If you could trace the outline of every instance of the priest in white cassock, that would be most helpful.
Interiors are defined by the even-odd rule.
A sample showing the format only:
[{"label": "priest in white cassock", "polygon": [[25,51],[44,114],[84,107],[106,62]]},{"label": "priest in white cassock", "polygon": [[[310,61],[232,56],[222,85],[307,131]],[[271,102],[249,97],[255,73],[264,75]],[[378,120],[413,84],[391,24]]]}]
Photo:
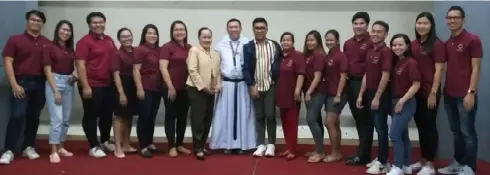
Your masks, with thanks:
[{"label": "priest in white cassock", "polygon": [[215,111],[212,125],[210,149],[225,149],[225,154],[245,154],[247,150],[256,149],[255,124],[255,120],[252,102],[248,90],[248,88],[243,79],[242,73],[243,55],[243,45],[249,42],[250,40],[240,35],[242,28],[241,23],[238,19],[232,18],[227,23],[227,30],[228,34],[220,41],[216,44],[216,50],[220,52],[221,58],[222,89],[216,98]]}]

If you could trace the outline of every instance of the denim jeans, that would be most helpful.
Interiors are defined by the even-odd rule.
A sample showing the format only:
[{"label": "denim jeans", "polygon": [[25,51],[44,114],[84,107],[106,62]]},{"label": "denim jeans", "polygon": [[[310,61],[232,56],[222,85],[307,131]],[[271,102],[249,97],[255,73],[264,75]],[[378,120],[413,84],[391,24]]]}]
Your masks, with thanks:
[{"label": "denim jeans", "polygon": [[321,93],[316,93],[312,95],[310,101],[305,102],[307,108],[306,117],[307,123],[309,127],[315,142],[315,151],[320,154],[324,154],[324,147],[323,140],[324,140],[322,128],[323,128],[323,125],[321,126],[318,125],[318,120],[322,118],[321,113],[322,108],[324,104],[325,98],[325,94]]},{"label": "denim jeans", "polygon": [[10,96],[11,106],[11,114],[10,118],[8,122],[5,141],[5,150],[9,150],[13,151],[19,138],[23,128],[24,120],[25,122],[24,137],[24,141],[22,145],[22,150],[29,146],[31,147],[35,147],[35,141],[39,124],[40,113],[45,104],[45,97],[44,93],[45,89],[45,78],[42,76],[26,76],[20,77],[20,76],[16,78],[17,82],[23,89],[24,87],[25,97],[20,99],[16,98],[12,95]]},{"label": "denim jeans", "polygon": [[[394,158],[393,165],[401,169],[405,166],[409,167],[410,165],[411,144],[410,141],[408,128],[408,124],[412,118],[416,111],[416,106],[417,106],[415,98],[411,98],[405,102],[402,108],[401,112],[398,113],[392,112],[392,123],[390,129],[390,138],[393,145],[393,150]],[[393,110],[399,100],[399,98],[392,100]]]},{"label": "denim jeans", "polygon": [[139,143],[141,149],[145,148],[153,144],[154,133],[155,127],[155,121],[157,116],[161,101],[161,91],[155,91],[145,90],[144,95],[144,99],[139,102],[139,113],[136,130]]},{"label": "denim jeans", "polygon": [[53,73],[53,78],[55,82],[56,90],[60,92],[61,96],[61,104],[59,105],[55,104],[55,99],[54,94],[49,82],[46,82],[45,93],[46,98],[46,102],[50,116],[50,125],[49,144],[59,144],[64,141],[69,125],[69,119],[71,115],[74,94],[74,90],[73,86],[70,82],[70,75],[66,75],[56,74]]},{"label": "denim jeans", "polygon": [[454,159],[460,164],[469,166],[476,172],[477,148],[478,142],[477,138],[477,134],[475,128],[475,119],[478,106],[477,102],[478,102],[476,95],[473,109],[468,111],[464,108],[463,103],[464,98],[460,97],[449,97],[445,96],[444,99],[445,107],[447,114],[451,130],[453,134],[454,140]]},{"label": "denim jeans", "polygon": [[379,108],[375,110],[371,109],[371,108],[372,101],[377,91],[373,91],[367,90],[366,93],[366,100],[364,100],[364,107],[372,110],[371,111],[371,115],[375,130],[377,134],[378,138],[378,155],[377,157],[379,162],[383,163],[383,164],[387,162],[389,151],[388,125],[387,123],[388,119],[388,114],[390,113],[391,105],[391,100],[389,96],[389,91],[387,88],[381,96],[379,100]]}]

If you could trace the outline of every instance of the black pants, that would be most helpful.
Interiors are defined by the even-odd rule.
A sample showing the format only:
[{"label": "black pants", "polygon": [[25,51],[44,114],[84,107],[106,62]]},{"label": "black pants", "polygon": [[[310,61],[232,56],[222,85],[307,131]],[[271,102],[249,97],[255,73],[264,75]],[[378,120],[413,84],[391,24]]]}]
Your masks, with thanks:
[{"label": "black pants", "polygon": [[[372,147],[373,141],[373,134],[374,128],[372,119],[370,113],[370,109],[365,107],[361,109],[357,108],[356,104],[362,82],[362,77],[349,77],[347,91],[347,98],[349,107],[353,116],[354,117],[359,138],[359,145],[357,151],[357,156],[370,158],[371,154]],[[364,96],[363,99],[367,99]]]},{"label": "black pants", "polygon": [[139,114],[137,124],[137,135],[139,143],[141,149],[145,148],[153,144],[154,133],[155,127],[155,122],[161,101],[161,93],[158,91],[153,91],[145,90],[145,94],[143,100],[139,102]]},{"label": "black pants", "polygon": [[45,81],[44,77],[40,76],[34,76],[32,77],[15,77],[18,83],[24,90],[25,94],[25,98],[19,99],[15,98],[12,94],[10,97],[10,105],[11,115],[7,126],[5,142],[5,150],[14,151],[15,147],[22,132],[24,122],[25,122],[24,137],[24,141],[22,145],[23,151],[27,146],[35,147],[35,143],[39,122],[40,113],[45,104]]},{"label": "black pants", "polygon": [[437,112],[440,100],[440,94],[436,94],[436,107],[430,110],[427,106],[427,97],[417,92],[416,97],[417,106],[415,116],[414,114],[414,119],[419,132],[419,137],[421,153],[422,157],[428,161],[434,161],[437,153],[438,143],[438,133],[436,124],[436,120]]},{"label": "black pants", "polygon": [[[79,86],[79,94],[82,100],[83,112],[82,126],[88,142],[91,149],[92,148],[98,146],[102,143],[109,141],[110,137],[110,133],[112,125],[112,118],[116,100],[115,99],[115,90],[113,86],[109,86],[105,87],[91,87],[92,91],[92,98],[86,100],[83,96],[83,88]],[[100,132],[100,143],[97,137],[97,125]]]},{"label": "black pants", "polygon": [[209,134],[212,121],[213,114],[214,100],[214,96],[206,93],[202,91],[198,91],[196,87],[189,87],[188,92],[191,108],[191,125],[193,141],[194,151],[197,153],[202,152],[204,148]]},{"label": "black pants", "polygon": [[183,146],[183,141],[186,128],[187,124],[187,119],[189,107],[189,102],[187,89],[176,91],[176,98],[172,101],[168,99],[168,89],[164,88],[162,91],[162,94],[165,106],[165,132],[167,137],[169,149],[180,146]]}]

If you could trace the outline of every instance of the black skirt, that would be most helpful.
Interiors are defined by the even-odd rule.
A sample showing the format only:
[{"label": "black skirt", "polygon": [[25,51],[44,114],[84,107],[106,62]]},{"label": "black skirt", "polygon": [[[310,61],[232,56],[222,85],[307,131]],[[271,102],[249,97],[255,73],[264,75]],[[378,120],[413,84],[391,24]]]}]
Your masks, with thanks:
[{"label": "black skirt", "polygon": [[116,110],[115,108],[114,114],[119,117],[127,117],[125,118],[131,117],[135,115],[137,115],[138,101],[136,93],[136,90],[133,78],[132,76],[122,75],[120,77],[124,92],[126,96],[127,100],[127,105],[124,106],[119,103],[119,95],[117,92],[116,104],[117,102]]}]

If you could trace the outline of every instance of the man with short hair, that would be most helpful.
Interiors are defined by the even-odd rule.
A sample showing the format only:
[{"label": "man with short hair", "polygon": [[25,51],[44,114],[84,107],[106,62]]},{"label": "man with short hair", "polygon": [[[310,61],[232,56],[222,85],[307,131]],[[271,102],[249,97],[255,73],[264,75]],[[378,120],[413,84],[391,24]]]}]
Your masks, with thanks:
[{"label": "man with short hair", "polygon": [[256,147],[255,134],[255,127],[251,99],[248,92],[248,88],[244,80],[242,71],[243,59],[243,45],[249,42],[249,39],[241,35],[242,28],[241,23],[238,19],[232,18],[227,23],[227,30],[228,34],[220,41],[216,44],[216,50],[220,52],[221,57],[222,91],[218,94],[212,128],[210,147],[213,149],[225,149],[226,154],[243,154],[247,151]]},{"label": "man with short hair", "polygon": [[41,157],[35,150],[35,143],[39,122],[40,113],[45,104],[45,78],[43,68],[41,61],[43,47],[52,43],[47,38],[41,35],[41,31],[46,21],[46,18],[43,12],[36,10],[31,10],[25,14],[26,24],[26,29],[24,33],[11,36],[7,41],[2,54],[5,67],[5,72],[12,89],[11,103],[10,109],[11,114],[7,126],[5,141],[5,150],[0,159],[0,164],[9,164],[14,158],[13,151],[18,140],[25,121],[24,137],[24,141],[22,145],[23,155],[32,160]]},{"label": "man with short hair", "polygon": [[[275,154],[276,131],[277,125],[275,113],[276,109],[275,94],[275,85],[279,72],[279,65],[282,54],[282,49],[278,42],[271,40],[266,37],[268,30],[267,21],[263,18],[255,18],[253,21],[253,30],[255,39],[249,42],[243,46],[244,58],[244,63],[242,71],[245,81],[249,88],[250,95],[254,100],[254,106],[256,119],[257,149],[253,154],[255,156],[274,156]],[[266,129],[268,134],[268,144],[265,146],[265,135]]]},{"label": "man with short hair", "polygon": [[449,166],[439,169],[438,172],[443,174],[475,175],[476,169],[478,144],[477,135],[475,128],[475,119],[478,107],[476,91],[478,84],[480,73],[481,58],[483,57],[482,44],[480,37],[465,30],[463,25],[465,21],[465,11],[459,6],[453,6],[447,11],[446,22],[451,33],[450,37],[445,43],[447,64],[446,79],[444,89],[444,99],[445,107],[451,130],[454,137],[454,160]]},{"label": "man with short hair", "polygon": [[[110,36],[104,34],[106,21],[105,15],[100,12],[92,12],[85,18],[90,30],[89,33],[81,38],[76,45],[76,66],[79,77],[79,93],[82,100],[83,110],[82,126],[90,146],[89,155],[96,158],[106,157],[106,155],[102,149],[109,151],[114,151],[114,145],[109,141],[112,124],[113,106],[115,102],[115,91],[111,74],[111,61],[114,54],[117,50],[113,40]],[[97,137],[97,125],[101,133],[100,144]]]}]

